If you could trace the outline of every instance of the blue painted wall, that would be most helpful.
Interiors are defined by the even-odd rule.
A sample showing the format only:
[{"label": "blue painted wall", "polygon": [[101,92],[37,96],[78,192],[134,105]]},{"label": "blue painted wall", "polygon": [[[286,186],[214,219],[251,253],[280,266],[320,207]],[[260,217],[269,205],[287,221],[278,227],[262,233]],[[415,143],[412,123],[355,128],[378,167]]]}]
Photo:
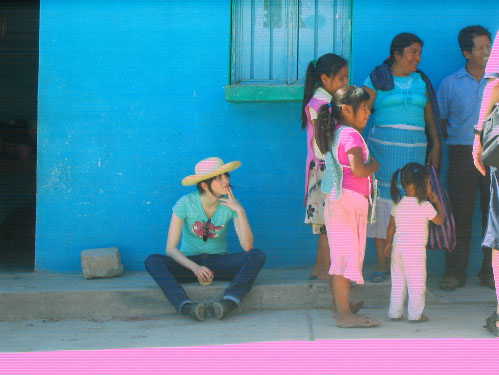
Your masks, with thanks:
[{"label": "blue painted wall", "polygon": [[[119,0],[71,2],[60,0],[40,0],[39,134],[36,271],[80,272],[80,251],[95,247],[118,246],[126,270],[143,270],[143,259],[150,253],[163,252],[172,206],[180,196],[193,190],[180,185],[181,178],[193,172],[194,163],[205,157],[218,155],[226,161],[241,160],[244,165],[231,175],[236,195],[246,208],[255,234],[256,245],[267,253],[267,267],[286,267],[312,265],[316,249],[316,239],[304,223],[303,192],[304,188],[305,134],[300,128],[300,103],[230,104],[225,101],[224,86],[228,83],[230,42],[230,1],[129,1]],[[461,27],[470,23],[482,23],[496,31],[483,15],[473,19],[480,5],[466,6],[466,11],[449,13],[445,5],[428,21],[429,5],[422,9],[404,2],[371,5],[369,1],[356,0],[354,5],[353,82],[360,84],[373,66],[386,56],[390,40],[399,31],[417,31],[426,41],[422,66],[436,82],[462,64],[454,37]],[[402,14],[408,21],[387,22],[384,11],[397,18]],[[419,30],[421,24],[432,26],[433,22],[442,24],[441,30],[427,29]],[[228,241],[231,249],[240,249],[233,231]],[[444,42],[430,41],[435,34]],[[401,30],[400,23],[413,28]]]},{"label": "blue painted wall", "polygon": [[[393,37],[401,32],[409,32],[417,34],[424,42],[422,61],[419,66],[430,78],[436,90],[443,78],[462,67],[465,63],[457,39],[459,31],[464,27],[478,24],[488,28],[494,37],[499,28],[499,5],[497,1],[488,0],[474,3],[462,0],[433,2],[426,1],[403,2],[395,0],[385,0],[377,2],[366,0],[355,0],[353,31],[353,72],[352,83],[362,85],[374,66],[383,62],[390,54],[389,48]],[[481,217],[477,198],[474,219],[472,246],[468,271],[471,275],[479,271],[482,259],[481,242],[482,238]],[[441,274],[445,267],[444,254],[439,251],[429,251],[428,256],[428,273],[433,274]],[[448,149],[444,143],[442,153],[442,178],[446,184],[448,166]],[[376,260],[374,243],[371,239],[367,244],[366,262],[375,264]]]}]

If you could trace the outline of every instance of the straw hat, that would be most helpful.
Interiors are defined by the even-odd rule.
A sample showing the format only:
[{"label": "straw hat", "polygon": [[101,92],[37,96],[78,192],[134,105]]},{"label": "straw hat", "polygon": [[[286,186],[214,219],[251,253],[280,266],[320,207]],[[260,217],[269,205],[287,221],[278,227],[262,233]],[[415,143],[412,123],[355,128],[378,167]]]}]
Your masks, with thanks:
[{"label": "straw hat", "polygon": [[195,174],[185,177],[182,181],[182,185],[187,186],[195,185],[200,182],[224,173],[233,171],[241,166],[241,161],[235,161],[224,164],[223,160],[218,157],[211,157],[200,161],[196,164],[195,169]]}]

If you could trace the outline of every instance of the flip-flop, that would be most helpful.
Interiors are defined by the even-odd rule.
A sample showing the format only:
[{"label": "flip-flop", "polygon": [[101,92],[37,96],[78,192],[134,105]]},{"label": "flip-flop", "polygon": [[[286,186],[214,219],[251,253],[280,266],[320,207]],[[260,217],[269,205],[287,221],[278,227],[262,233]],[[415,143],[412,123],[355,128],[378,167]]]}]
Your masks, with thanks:
[{"label": "flip-flop", "polygon": [[400,318],[390,318],[391,321],[402,321],[403,319],[403,317],[398,317]]},{"label": "flip-flop", "polygon": [[345,324],[340,324],[342,325],[337,324],[337,327],[342,328],[370,328],[379,326],[382,323],[373,318],[365,317],[364,316],[364,321],[359,323],[360,322],[355,323]]},{"label": "flip-flop", "polygon": [[371,275],[370,280],[372,282],[383,282],[385,279],[385,272],[383,271],[376,271]]},{"label": "flip-flop", "polygon": [[415,320],[407,320],[411,323],[423,323],[429,321],[429,318],[423,314],[422,314],[419,319]]}]

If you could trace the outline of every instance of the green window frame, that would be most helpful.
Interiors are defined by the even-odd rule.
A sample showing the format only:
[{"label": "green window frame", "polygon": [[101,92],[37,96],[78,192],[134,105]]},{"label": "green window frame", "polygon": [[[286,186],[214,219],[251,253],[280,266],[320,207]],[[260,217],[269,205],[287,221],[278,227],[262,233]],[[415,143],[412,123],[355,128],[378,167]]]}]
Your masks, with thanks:
[{"label": "green window frame", "polygon": [[311,61],[328,52],[337,53],[350,61],[351,53],[351,13],[352,5],[350,0],[232,0],[231,34],[230,84],[225,87],[227,101],[234,102],[299,101],[303,99],[303,86],[307,64]]}]

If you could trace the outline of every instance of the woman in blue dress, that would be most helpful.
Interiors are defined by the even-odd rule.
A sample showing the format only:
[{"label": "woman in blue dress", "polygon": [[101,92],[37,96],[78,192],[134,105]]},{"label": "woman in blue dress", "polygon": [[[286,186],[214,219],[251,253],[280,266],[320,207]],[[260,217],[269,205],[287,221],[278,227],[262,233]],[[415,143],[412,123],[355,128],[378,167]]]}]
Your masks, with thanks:
[{"label": "woman in blue dress", "polygon": [[386,243],[386,237],[392,203],[390,196],[390,181],[394,172],[410,162],[431,164],[438,169],[440,158],[440,144],[436,125],[439,121],[438,107],[434,90],[427,76],[418,69],[422,53],[423,41],[414,34],[400,33],[393,39],[390,49],[390,57],[381,65],[377,67],[364,82],[364,87],[371,95],[370,106],[373,111],[374,125],[366,138],[372,156],[379,161],[380,167],[376,174],[380,194],[376,207],[376,223],[368,226],[367,237],[374,238],[377,251],[377,267],[370,280],[374,282],[382,282],[390,266],[383,253]]}]

